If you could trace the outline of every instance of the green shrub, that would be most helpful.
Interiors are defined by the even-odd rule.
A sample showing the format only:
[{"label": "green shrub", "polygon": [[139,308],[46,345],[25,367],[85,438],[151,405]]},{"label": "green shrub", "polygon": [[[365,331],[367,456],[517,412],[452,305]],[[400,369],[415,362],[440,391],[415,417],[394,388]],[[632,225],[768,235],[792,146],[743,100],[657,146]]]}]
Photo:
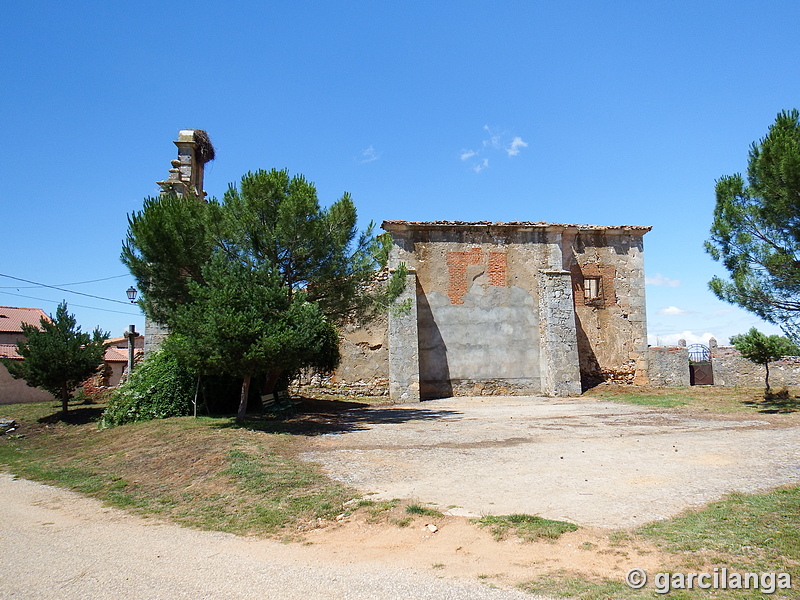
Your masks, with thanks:
[{"label": "green shrub", "polygon": [[118,388],[109,400],[101,421],[102,426],[110,427],[132,422],[186,415],[190,414],[197,381],[196,376],[178,363],[177,359],[170,354],[160,351],[146,359],[135,368],[130,378]]}]

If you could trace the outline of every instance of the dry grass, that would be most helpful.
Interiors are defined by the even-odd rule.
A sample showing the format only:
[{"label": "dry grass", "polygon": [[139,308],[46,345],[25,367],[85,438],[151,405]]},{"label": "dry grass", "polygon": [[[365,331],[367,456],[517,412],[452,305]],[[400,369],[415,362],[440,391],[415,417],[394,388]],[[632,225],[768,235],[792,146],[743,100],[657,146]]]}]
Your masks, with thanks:
[{"label": "dry grass", "polygon": [[642,386],[601,384],[587,391],[583,395],[614,401],[640,405],[670,408],[681,407],[687,410],[710,411],[723,413],[800,415],[800,390],[789,391],[784,398],[773,398],[765,401],[763,387],[730,387],[696,386],[680,388],[651,388]]},{"label": "dry grass", "polygon": [[0,438],[0,464],[19,476],[62,486],[99,498],[114,506],[125,507],[141,514],[156,515],[190,526],[245,534],[294,535],[340,513],[345,502],[355,497],[355,492],[329,480],[314,467],[297,459],[298,438],[280,433],[270,433],[235,427],[230,418],[177,418],[133,424],[109,429],[99,429],[94,421],[99,417],[102,406],[72,408],[69,423],[53,419],[48,405],[26,405],[2,412],[21,422],[17,438]]}]

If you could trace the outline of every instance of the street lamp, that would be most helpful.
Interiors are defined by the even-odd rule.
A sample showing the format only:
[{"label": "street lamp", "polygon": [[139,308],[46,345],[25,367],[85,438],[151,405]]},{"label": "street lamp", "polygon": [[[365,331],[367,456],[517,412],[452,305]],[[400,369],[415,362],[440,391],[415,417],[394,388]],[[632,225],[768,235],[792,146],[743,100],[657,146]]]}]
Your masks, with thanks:
[{"label": "street lamp", "polygon": [[126,290],[126,292],[127,296],[131,303],[135,303],[138,291],[132,286]]}]

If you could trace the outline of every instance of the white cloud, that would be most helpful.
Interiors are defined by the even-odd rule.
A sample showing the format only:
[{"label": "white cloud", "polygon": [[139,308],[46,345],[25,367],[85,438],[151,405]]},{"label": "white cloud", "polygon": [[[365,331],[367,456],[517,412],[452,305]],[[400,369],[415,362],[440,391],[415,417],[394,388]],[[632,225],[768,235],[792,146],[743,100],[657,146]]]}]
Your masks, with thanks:
[{"label": "white cloud", "polygon": [[510,146],[506,150],[508,156],[515,156],[519,154],[521,148],[529,147],[527,143],[523,141],[521,137],[517,136],[512,141]]},{"label": "white cloud", "polygon": [[679,333],[663,334],[648,334],[648,344],[656,346],[677,346],[680,339],[685,340],[687,345],[696,344],[701,344],[708,345],[710,338],[714,337],[721,343],[718,337],[713,334],[708,332],[701,334],[694,334],[690,329]]},{"label": "white cloud", "polygon": [[380,159],[380,154],[376,152],[372,145],[366,149],[361,152],[360,157],[360,163],[366,163],[371,162]]},{"label": "white cloud", "polygon": [[488,125],[484,125],[483,130],[487,132],[490,137],[482,142],[484,147],[488,147],[497,149],[501,147],[500,143],[501,135],[493,131]]},{"label": "white cloud", "polygon": [[689,311],[684,310],[674,306],[671,306],[657,310],[659,315],[684,315],[689,314]]},{"label": "white cloud", "polygon": [[472,168],[474,172],[479,173],[485,169],[488,168],[489,164],[489,160],[488,158],[484,158],[481,162],[473,166]]},{"label": "white cloud", "polygon": [[[528,147],[528,143],[523,140],[520,136],[512,136],[509,132],[500,130],[493,128],[485,124],[482,128],[486,135],[482,141],[480,146],[477,150],[469,149],[463,149],[459,154],[460,161],[470,161],[470,167],[474,172],[479,173],[489,167],[489,157],[497,152],[504,152],[509,158],[519,155],[521,150]],[[511,138],[510,142],[507,141]]]},{"label": "white cloud", "polygon": [[666,277],[659,273],[658,273],[653,277],[646,277],[644,282],[648,285],[671,287],[677,287],[681,285],[680,280],[671,279]]}]

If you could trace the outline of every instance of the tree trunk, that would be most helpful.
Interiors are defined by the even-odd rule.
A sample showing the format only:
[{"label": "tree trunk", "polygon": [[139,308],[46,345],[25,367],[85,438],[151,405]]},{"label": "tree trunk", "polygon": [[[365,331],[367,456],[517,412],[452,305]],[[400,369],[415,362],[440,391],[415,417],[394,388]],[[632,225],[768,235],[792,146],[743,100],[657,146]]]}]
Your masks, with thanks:
[{"label": "tree trunk", "polygon": [[765,379],[765,397],[770,393],[769,376],[769,367],[768,363],[765,363],[766,374]]},{"label": "tree trunk", "polygon": [[241,392],[240,402],[236,418],[237,422],[242,422],[245,418],[251,378],[250,374],[243,377]]},{"label": "tree trunk", "polygon": [[65,416],[68,412],[68,403],[69,395],[66,383],[62,384],[61,396],[62,404],[62,411]]}]

